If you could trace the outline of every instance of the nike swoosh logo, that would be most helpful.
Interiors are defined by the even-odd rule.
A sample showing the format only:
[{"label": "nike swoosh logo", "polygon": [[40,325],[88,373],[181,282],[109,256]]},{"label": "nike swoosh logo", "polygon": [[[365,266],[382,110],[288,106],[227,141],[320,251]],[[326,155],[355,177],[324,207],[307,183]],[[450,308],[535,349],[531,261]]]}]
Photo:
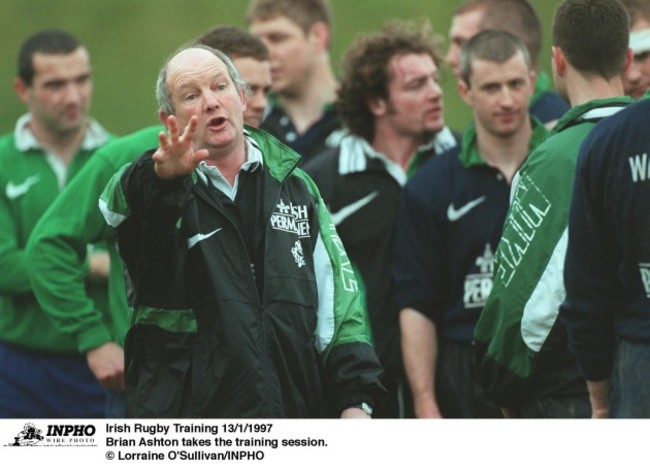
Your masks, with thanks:
[{"label": "nike swoosh logo", "polygon": [[483,196],[481,197],[469,202],[458,209],[454,209],[453,203],[450,204],[447,211],[447,216],[449,221],[453,222],[458,220],[464,216],[474,208],[480,204],[487,198]]},{"label": "nike swoosh logo", "polygon": [[23,195],[28,192],[30,188],[40,180],[40,175],[34,175],[27,178],[23,183],[19,184],[14,184],[13,182],[9,182],[6,187],[6,194],[7,198],[11,199],[15,199]]},{"label": "nike swoosh logo", "polygon": [[366,196],[348,205],[343,207],[336,212],[331,214],[332,221],[335,225],[339,225],[341,223],[347,218],[365,206],[369,203],[375,198],[379,195],[379,191],[374,191]]},{"label": "nike swoosh logo", "polygon": [[200,233],[195,235],[188,239],[188,249],[190,249],[197,244],[202,241],[212,236],[216,233],[222,230],[222,228],[219,228],[209,233],[205,234]]}]

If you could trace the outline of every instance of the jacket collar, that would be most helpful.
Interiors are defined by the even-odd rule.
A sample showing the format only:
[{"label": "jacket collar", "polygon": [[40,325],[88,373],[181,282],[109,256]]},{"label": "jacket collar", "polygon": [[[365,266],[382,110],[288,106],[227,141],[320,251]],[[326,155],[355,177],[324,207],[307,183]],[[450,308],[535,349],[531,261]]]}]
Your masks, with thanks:
[{"label": "jacket collar", "polygon": [[[338,171],[340,175],[345,175],[367,171],[369,159],[373,158],[382,162],[388,172],[400,185],[404,185],[407,179],[407,175],[410,171],[406,172],[397,164],[385,155],[377,151],[363,138],[350,134],[341,139],[339,165]],[[452,132],[448,127],[444,127],[431,141],[419,147],[413,157],[409,167],[419,164],[424,154],[439,154],[455,146],[456,140]]]},{"label": "jacket collar", "polygon": [[551,134],[553,135],[562,131],[571,126],[588,121],[596,121],[614,114],[626,106],[635,101],[631,98],[626,96],[621,96],[605,99],[595,99],[573,107],[561,117],[553,129]]},{"label": "jacket collar", "polygon": [[301,157],[294,150],[263,130],[247,126],[245,126],[245,130],[252,141],[261,152],[263,162],[272,176],[282,182],[293,170],[299,164]]},{"label": "jacket collar", "polygon": [[[461,147],[459,155],[459,159],[463,165],[468,168],[473,166],[482,165],[488,165],[478,153],[476,146],[476,128],[473,121],[463,134]],[[529,145],[529,151],[531,151],[545,141],[549,134],[543,123],[533,116],[530,116],[533,131]]]}]

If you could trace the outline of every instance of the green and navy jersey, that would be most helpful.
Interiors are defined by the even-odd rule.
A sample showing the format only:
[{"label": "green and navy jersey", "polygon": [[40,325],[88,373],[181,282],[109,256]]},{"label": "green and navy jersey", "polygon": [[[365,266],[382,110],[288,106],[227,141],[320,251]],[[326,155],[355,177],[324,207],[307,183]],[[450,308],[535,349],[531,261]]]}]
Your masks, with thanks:
[{"label": "green and navy jersey", "polygon": [[[167,182],[156,177],[150,152],[112,177],[102,196],[101,208],[107,221],[116,228],[119,247],[128,275],[131,320],[126,342],[127,415],[133,417],[323,417],[326,400],[337,411],[362,401],[377,406],[385,392],[381,384],[381,367],[372,346],[354,271],[314,182],[297,167],[299,156],[263,131],[248,128],[247,152],[260,152],[264,161],[254,177],[260,178],[262,226],[250,244],[221,201],[197,173]],[[253,261],[259,252],[263,260],[263,289],[259,290]]]},{"label": "green and navy jersey", "polygon": [[[39,351],[62,352],[78,352],[78,344],[75,337],[69,334],[67,330],[58,328],[40,306],[33,294],[29,274],[33,266],[26,260],[25,251],[28,239],[40,218],[65,187],[91,159],[93,152],[109,140],[110,136],[100,125],[93,121],[87,132],[80,148],[66,167],[59,158],[43,149],[28,129],[27,123],[31,117],[27,115],[19,119],[14,133],[6,135],[0,139],[0,273],[0,340]],[[90,295],[104,312],[107,308],[106,286],[87,282],[86,287]],[[69,207],[70,214],[75,207]]]},{"label": "green and navy jersey", "polygon": [[[303,168],[314,179],[332,215],[333,220],[347,252],[361,279],[376,350],[387,375],[398,376],[402,367],[399,337],[398,312],[394,304],[392,271],[396,220],[400,197],[408,175],[399,165],[376,151],[362,138],[349,135],[343,138],[339,147],[319,155]],[[421,165],[429,158],[457,145],[457,136],[445,127],[429,144],[417,150],[414,166]]]},{"label": "green and navy jersey", "polygon": [[[117,248],[113,231],[106,223],[99,209],[98,203],[100,195],[110,178],[124,165],[135,160],[146,151],[158,146],[158,135],[163,126],[152,126],[122,137],[116,138],[95,152],[88,163],[55,200],[39,220],[30,237],[25,253],[27,262],[30,267],[30,279],[33,291],[44,312],[53,319],[60,329],[75,337],[80,352],[95,348],[107,342],[123,344],[127,326],[128,311],[124,281],[124,269]],[[86,284],[83,280],[88,274],[86,255],[87,244],[104,243],[110,256],[110,273],[108,281],[108,310],[104,311],[86,291]]]},{"label": "green and navy jersey", "polygon": [[646,344],[650,343],[650,160],[650,136],[647,131],[650,114],[650,100],[643,99],[596,126],[583,143],[578,158],[569,222],[569,237],[565,267],[566,299],[562,306],[560,316],[568,331],[570,347],[577,357],[579,367],[587,379],[597,381],[610,378],[617,339]]},{"label": "green and navy jersey", "polygon": [[[468,344],[472,342],[474,326],[491,290],[493,278],[493,258],[508,208],[510,186],[499,170],[486,164],[476,151],[476,133],[473,124],[464,134],[460,146],[430,160],[412,177],[405,187],[397,221],[395,264],[397,308],[413,308],[435,322],[445,339]],[[533,135],[530,142],[530,150],[536,148],[548,135],[542,123],[533,118]]]},{"label": "green and navy jersey", "polygon": [[502,406],[514,405],[531,396],[553,396],[585,394],[585,383],[579,378],[574,360],[567,350],[565,333],[557,319],[559,307],[564,298],[563,269],[566,249],[568,212],[579,146],[596,122],[619,111],[631,101],[627,97],[596,100],[574,107],[558,122],[550,138],[529,156],[513,182],[513,198],[495,257],[493,288],[476,327],[475,335],[480,363],[480,379],[489,395]]}]

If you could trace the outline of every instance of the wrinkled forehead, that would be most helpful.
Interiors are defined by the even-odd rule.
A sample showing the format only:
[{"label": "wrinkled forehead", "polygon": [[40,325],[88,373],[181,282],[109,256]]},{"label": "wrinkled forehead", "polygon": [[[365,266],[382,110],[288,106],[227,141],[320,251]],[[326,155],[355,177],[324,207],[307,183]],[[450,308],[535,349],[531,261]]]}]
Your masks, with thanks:
[{"label": "wrinkled forehead", "polygon": [[437,67],[433,58],[430,54],[415,52],[404,52],[391,57],[388,63],[389,80],[394,81],[404,81],[425,75],[435,75],[437,72]]},{"label": "wrinkled forehead", "polygon": [[180,75],[197,76],[208,74],[224,73],[229,76],[226,64],[218,57],[207,49],[195,49],[187,49],[180,52],[170,60],[167,66],[167,80],[169,83],[171,79]]}]

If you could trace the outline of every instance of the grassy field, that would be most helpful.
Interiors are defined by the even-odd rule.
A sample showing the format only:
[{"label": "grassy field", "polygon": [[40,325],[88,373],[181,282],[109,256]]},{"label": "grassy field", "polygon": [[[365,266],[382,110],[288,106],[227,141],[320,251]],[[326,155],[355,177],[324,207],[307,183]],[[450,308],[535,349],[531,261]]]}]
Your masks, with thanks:
[{"label": "grassy field", "polygon": [[[164,58],[177,47],[215,25],[225,23],[245,27],[244,16],[248,0],[0,0],[0,42],[4,46],[0,58],[0,133],[12,131],[16,118],[25,111],[12,89],[17,50],[24,39],[35,31],[54,27],[66,29],[77,35],[90,49],[94,69],[95,85],[92,114],[114,133],[123,134],[156,122],[156,107],[153,90],[156,75]],[[330,0],[334,18],[334,32],[332,48],[332,64],[337,71],[342,54],[357,34],[378,29],[385,21],[396,18],[410,20],[428,19],[438,33],[446,36],[450,23],[451,13],[460,1],[444,0]],[[470,114],[465,105],[460,102],[451,73],[445,70],[444,84],[447,123],[459,130],[467,124]],[[533,0],[545,27],[545,52],[541,62],[543,70],[549,70],[549,30],[553,11],[560,0]]]}]

